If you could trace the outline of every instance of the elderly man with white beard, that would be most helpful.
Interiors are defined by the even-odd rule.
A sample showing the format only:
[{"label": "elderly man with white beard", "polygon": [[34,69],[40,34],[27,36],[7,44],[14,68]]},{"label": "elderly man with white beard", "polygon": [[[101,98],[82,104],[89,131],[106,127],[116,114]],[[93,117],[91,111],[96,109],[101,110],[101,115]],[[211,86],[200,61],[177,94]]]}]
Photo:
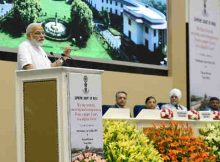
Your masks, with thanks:
[{"label": "elderly man with white beard", "polygon": [[21,43],[18,48],[17,63],[17,69],[20,70],[39,69],[62,66],[66,59],[68,59],[70,56],[71,49],[67,46],[64,50],[64,56],[60,58],[54,62],[52,64],[47,55],[41,46],[42,46],[44,42],[45,36],[44,30],[40,23],[32,23],[30,24],[29,24],[26,30],[26,32],[27,40]]},{"label": "elderly man with white beard", "polygon": [[182,96],[182,94],[180,90],[176,88],[172,89],[169,93],[170,101],[170,103],[163,105],[162,105],[161,109],[171,109],[172,111],[179,110],[183,110],[187,111],[187,108],[184,106],[179,104],[180,100]]}]

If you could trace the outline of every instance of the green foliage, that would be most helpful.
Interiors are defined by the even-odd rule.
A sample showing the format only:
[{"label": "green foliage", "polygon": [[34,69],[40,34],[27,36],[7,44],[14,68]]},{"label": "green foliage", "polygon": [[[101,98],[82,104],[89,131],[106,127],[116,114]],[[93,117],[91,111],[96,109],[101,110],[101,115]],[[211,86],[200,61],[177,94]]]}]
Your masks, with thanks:
[{"label": "green foliage", "polygon": [[71,24],[73,37],[75,38],[77,44],[80,45],[86,45],[86,43],[90,37],[92,33],[93,29],[93,16],[92,12],[86,3],[85,3],[80,0],[74,0],[73,4],[72,2],[71,15]]},{"label": "green foliage", "polygon": [[4,4],[4,2],[8,3],[12,3],[14,1],[12,0],[0,0],[0,4]]},{"label": "green foliage", "polygon": [[199,129],[201,130],[199,131],[202,136],[202,137],[208,144],[212,149],[213,153],[217,156],[217,161],[220,161],[220,123],[209,123],[211,124],[207,124],[204,128]]},{"label": "green foliage", "polygon": [[101,20],[106,28],[108,28],[110,24],[110,18],[109,14],[107,10],[103,10],[100,12],[100,16]]},{"label": "green foliage", "polygon": [[149,1],[148,5],[153,7],[154,8],[155,8],[160,11],[165,15],[167,15],[166,12],[166,4],[162,4],[160,1],[150,0]]},{"label": "green foliage", "polygon": [[20,37],[25,30],[28,24],[29,24],[36,21],[36,20],[39,16],[41,11],[41,7],[40,6],[36,0],[14,0],[14,5],[12,10],[7,15],[1,23],[2,31],[3,31],[13,37]]},{"label": "green foliage", "polygon": [[22,25],[20,26],[25,28],[24,29],[26,28],[28,24],[29,24],[36,21],[36,19],[40,16],[41,8],[39,4],[38,5],[38,1],[34,0],[14,0],[14,11],[13,15],[16,20]]},{"label": "green foliage", "polygon": [[149,140],[144,134],[137,130],[134,126],[130,125],[126,122],[118,121],[105,121],[104,124],[104,151],[105,159],[109,162],[158,162],[163,161],[158,153],[154,148],[152,144]]}]

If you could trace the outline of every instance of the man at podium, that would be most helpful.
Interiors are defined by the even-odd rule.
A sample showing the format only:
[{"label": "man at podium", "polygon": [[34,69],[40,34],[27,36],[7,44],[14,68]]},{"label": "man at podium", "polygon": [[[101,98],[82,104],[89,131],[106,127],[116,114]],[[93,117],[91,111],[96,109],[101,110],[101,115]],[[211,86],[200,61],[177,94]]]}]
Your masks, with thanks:
[{"label": "man at podium", "polygon": [[41,46],[42,46],[44,42],[45,36],[44,30],[40,23],[32,23],[30,24],[29,24],[26,30],[26,34],[27,40],[21,43],[18,48],[17,61],[17,69],[20,70],[36,69],[40,69],[54,67],[62,66],[65,61],[69,58],[71,50],[68,46],[64,50],[64,56],[56,60],[55,60],[52,64],[47,55]]}]

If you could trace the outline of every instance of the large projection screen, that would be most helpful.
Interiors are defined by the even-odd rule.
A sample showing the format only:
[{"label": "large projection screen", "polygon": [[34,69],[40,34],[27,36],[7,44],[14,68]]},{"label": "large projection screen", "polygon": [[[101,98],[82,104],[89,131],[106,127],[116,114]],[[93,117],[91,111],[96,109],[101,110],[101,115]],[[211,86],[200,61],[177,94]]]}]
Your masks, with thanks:
[{"label": "large projection screen", "polygon": [[220,65],[220,54],[219,52],[220,48],[220,44],[219,40],[220,36],[220,0],[189,0],[189,75],[190,107],[193,109],[203,110],[208,104],[210,97],[220,97],[220,77],[219,73]]},{"label": "large projection screen", "polygon": [[[167,41],[167,0],[33,0],[32,2],[29,0],[0,0],[0,51],[16,53],[19,43],[25,40],[25,28],[29,23],[34,21],[42,23],[46,33],[46,40],[42,48],[50,55],[51,51],[55,54],[61,54],[65,46],[71,46],[72,48],[71,56],[76,60],[113,65],[117,65],[130,67],[134,69],[134,67],[139,68],[157,69],[167,71],[167,54],[168,48]],[[77,3],[83,3],[91,10],[84,15],[91,12],[93,16],[92,21],[92,31],[88,40],[84,41],[83,36],[85,33],[77,29],[79,21],[72,21],[74,16],[71,12],[71,8]],[[89,26],[86,22],[81,29],[83,29]],[[80,9],[79,15],[83,15]]]}]

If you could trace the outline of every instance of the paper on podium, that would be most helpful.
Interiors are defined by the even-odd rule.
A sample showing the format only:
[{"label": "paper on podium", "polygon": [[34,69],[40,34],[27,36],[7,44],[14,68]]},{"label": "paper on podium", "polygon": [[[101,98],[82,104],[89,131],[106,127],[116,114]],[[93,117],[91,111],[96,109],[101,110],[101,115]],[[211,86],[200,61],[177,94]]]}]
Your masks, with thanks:
[{"label": "paper on podium", "polygon": [[142,109],[140,113],[138,114],[136,118],[139,119],[161,119],[160,114],[160,110],[150,109]]},{"label": "paper on podium", "polygon": [[103,118],[119,119],[129,119],[130,117],[130,109],[128,108],[109,108],[107,112],[104,114]]}]

